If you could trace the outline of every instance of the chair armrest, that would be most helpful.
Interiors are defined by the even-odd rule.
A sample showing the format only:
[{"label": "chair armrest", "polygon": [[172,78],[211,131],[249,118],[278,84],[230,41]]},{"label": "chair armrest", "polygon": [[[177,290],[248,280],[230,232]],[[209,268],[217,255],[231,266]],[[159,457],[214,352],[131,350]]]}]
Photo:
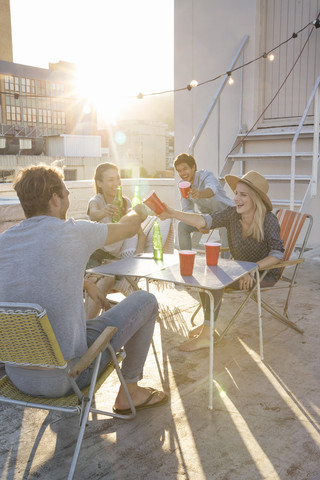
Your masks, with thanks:
[{"label": "chair armrest", "polygon": [[69,371],[69,376],[73,378],[77,376],[89,366],[93,362],[100,352],[104,350],[111,339],[118,329],[115,327],[108,326],[99,336],[80,359],[76,363]]},{"label": "chair armrest", "polygon": [[274,265],[267,267],[263,267],[262,269],[263,271],[280,268],[285,268],[283,267],[289,266],[296,265],[304,262],[306,260],[303,258],[299,258],[297,259],[289,260],[280,262]]}]

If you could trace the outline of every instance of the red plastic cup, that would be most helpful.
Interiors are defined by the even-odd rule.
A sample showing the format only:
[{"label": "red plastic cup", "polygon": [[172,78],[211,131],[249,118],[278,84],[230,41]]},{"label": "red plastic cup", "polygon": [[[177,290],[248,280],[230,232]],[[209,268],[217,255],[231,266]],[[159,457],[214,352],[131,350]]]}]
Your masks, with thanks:
[{"label": "red plastic cup", "polygon": [[212,243],[208,242],[210,243],[205,243],[206,261],[207,265],[210,266],[216,266],[218,263],[219,254],[220,250],[220,243]]},{"label": "red plastic cup", "polygon": [[184,198],[188,198],[188,196],[190,189],[191,185],[190,182],[184,181],[179,183],[179,187],[181,192],[182,197]]},{"label": "red plastic cup", "polygon": [[153,190],[144,198],[143,203],[145,203],[150,209],[154,211],[157,215],[162,213],[165,209],[164,205],[156,194],[154,190]]},{"label": "red plastic cup", "polygon": [[180,270],[180,274],[183,276],[191,276],[193,272],[194,263],[196,252],[195,252],[191,250],[181,250],[180,252],[179,250]]}]

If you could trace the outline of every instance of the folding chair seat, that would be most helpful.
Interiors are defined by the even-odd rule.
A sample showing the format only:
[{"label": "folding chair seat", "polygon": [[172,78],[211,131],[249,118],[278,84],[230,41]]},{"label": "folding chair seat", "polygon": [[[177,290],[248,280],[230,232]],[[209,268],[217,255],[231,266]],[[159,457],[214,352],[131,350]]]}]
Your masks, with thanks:
[{"label": "folding chair seat", "polygon": [[[296,286],[296,278],[300,264],[304,262],[303,256],[306,248],[313,222],[312,215],[285,209],[280,209],[276,213],[280,226],[280,236],[284,243],[284,253],[283,260],[269,268],[264,269],[264,273],[260,277],[260,282],[262,281],[268,270],[278,268],[281,270],[281,275],[278,281],[273,287],[261,288],[261,306],[276,319],[298,332],[302,334],[303,330],[296,325],[289,317],[288,310],[293,287]],[[230,294],[235,295],[246,296],[227,325],[221,333],[219,331],[219,338],[215,341],[219,342],[222,339],[238,317],[250,299],[257,302],[256,286],[249,290],[240,290],[226,289],[224,295]],[[278,291],[281,289],[287,289],[287,294],[284,300],[282,311],[275,307],[268,301],[263,298],[266,291],[272,290],[279,300]],[[302,244],[299,250],[298,258],[290,259],[295,250],[297,242],[300,236],[303,236]],[[289,277],[284,275],[286,267],[294,267]],[[194,324],[194,319],[201,307],[200,304],[192,316],[191,323]]]},{"label": "folding chair seat", "polygon": [[[125,356],[125,352],[115,353],[109,342],[117,330],[117,327],[107,327],[71,369],[64,359],[45,310],[40,305],[23,303],[0,303],[0,361],[10,365],[25,367],[59,368],[64,372],[70,383],[73,393],[62,397],[46,398],[24,394],[13,385],[6,374],[0,381],[0,401],[20,406],[70,413],[77,413],[80,417],[80,427],[74,454],[68,476],[68,480],[73,478],[88,418],[90,412],[119,418],[130,419],[134,417],[136,412],[122,375],[119,364]],[[106,411],[97,410],[91,406],[95,393],[114,370],[117,372],[120,382],[126,393],[132,413],[128,416]],[[92,379],[90,385],[80,390],[76,382],[76,377],[94,362]],[[106,347],[109,351],[112,359],[98,376],[98,372],[101,359],[101,353]]]}]

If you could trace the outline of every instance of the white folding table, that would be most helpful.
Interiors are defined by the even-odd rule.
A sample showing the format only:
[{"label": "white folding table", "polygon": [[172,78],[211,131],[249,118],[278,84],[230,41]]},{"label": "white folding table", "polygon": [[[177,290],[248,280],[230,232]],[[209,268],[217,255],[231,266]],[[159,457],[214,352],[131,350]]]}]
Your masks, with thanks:
[{"label": "white folding table", "polygon": [[213,410],[213,374],[214,352],[214,299],[210,290],[220,290],[226,288],[246,274],[250,273],[256,275],[256,285],[258,301],[258,314],[260,346],[260,355],[263,360],[263,347],[261,306],[259,273],[257,264],[251,262],[247,262],[225,259],[219,259],[218,265],[213,267],[207,266],[205,256],[196,255],[193,273],[192,276],[180,276],[179,254],[165,254],[162,262],[154,260],[151,254],[141,254],[104,265],[88,270],[88,272],[97,275],[120,275],[128,278],[133,277],[145,278],[147,282],[147,289],[149,281],[155,280],[174,283],[176,285],[183,285],[188,288],[193,288],[207,293],[210,299],[210,337],[209,382],[209,410]]}]

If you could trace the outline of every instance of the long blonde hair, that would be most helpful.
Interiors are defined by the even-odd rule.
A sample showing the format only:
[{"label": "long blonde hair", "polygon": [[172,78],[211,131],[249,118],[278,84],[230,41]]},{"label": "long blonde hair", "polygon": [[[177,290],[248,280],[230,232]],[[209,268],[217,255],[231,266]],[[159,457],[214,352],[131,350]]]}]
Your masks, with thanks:
[{"label": "long blonde hair", "polygon": [[264,239],[264,224],[265,216],[267,212],[267,209],[265,204],[258,193],[253,189],[246,183],[245,184],[248,188],[248,193],[253,202],[254,206],[254,213],[253,220],[247,231],[247,236],[252,236],[255,240],[259,242]]}]

